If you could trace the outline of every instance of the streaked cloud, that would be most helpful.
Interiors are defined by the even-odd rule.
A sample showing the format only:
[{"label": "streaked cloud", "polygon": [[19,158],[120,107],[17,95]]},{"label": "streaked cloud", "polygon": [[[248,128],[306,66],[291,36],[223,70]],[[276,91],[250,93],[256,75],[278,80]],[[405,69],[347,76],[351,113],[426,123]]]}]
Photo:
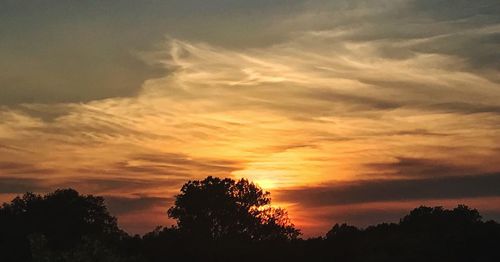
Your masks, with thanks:
[{"label": "streaked cloud", "polygon": [[457,199],[487,197],[500,197],[500,193],[497,189],[500,185],[500,174],[476,174],[465,176],[441,177],[418,179],[382,180],[372,180],[344,182],[307,188],[298,188],[294,190],[285,190],[277,192],[282,201],[300,203],[304,206],[311,207],[338,205],[344,205],[358,203],[417,200],[436,199]]},{"label": "streaked cloud", "polygon": [[[108,196],[112,207],[136,233],[165,220],[164,211],[184,181],[212,175],[250,178],[276,194],[279,203],[290,207],[291,215],[306,227],[316,222],[305,214],[320,206],[330,211],[317,217],[342,218],[330,210],[341,205],[372,205],[376,202],[390,203],[401,200],[414,204],[420,201],[448,201],[495,197],[499,170],[500,84],[496,60],[500,22],[495,1],[382,1],[296,1],[284,12],[280,2],[218,1],[212,5],[206,2],[192,1],[173,4],[181,10],[206,10],[206,18],[223,11],[219,7],[226,6],[228,13],[244,14],[236,25],[249,24],[251,35],[243,37],[243,29],[230,27],[236,16],[211,20],[206,24],[223,32],[205,37],[193,37],[199,29],[192,29],[181,38],[175,37],[177,30],[189,28],[189,24],[180,24],[178,29],[158,32],[165,21],[148,7],[155,15],[144,24],[163,21],[127,49],[127,41],[141,26],[131,25],[130,32],[123,32],[123,23],[113,24],[97,35],[122,36],[109,40],[93,37],[87,15],[79,22],[85,32],[68,32],[59,37],[70,38],[68,50],[52,47],[51,52],[60,55],[72,50],[81,56],[88,47],[91,55],[81,61],[88,70],[84,81],[78,81],[80,69],[68,66],[73,75],[62,74],[62,57],[54,58],[54,67],[42,72],[19,69],[22,60],[12,70],[32,81],[34,101],[17,98],[27,90],[3,88],[0,110],[0,182],[0,193],[9,195],[30,190],[43,191],[72,186],[84,191]],[[375,217],[394,215],[404,209],[381,211],[372,206],[351,216],[355,220],[370,212]],[[51,94],[45,84],[61,77],[73,98],[57,88]],[[88,33],[96,46],[73,46],[78,39],[86,39]],[[125,7],[113,18],[120,22],[130,9]],[[134,223],[137,217],[148,217],[147,226]],[[126,49],[105,51],[117,42]],[[141,65],[128,66],[131,58],[141,60]],[[109,73],[103,78],[91,76],[101,70]],[[250,22],[260,17],[271,26]],[[117,58],[105,62],[99,60],[109,56]],[[128,83],[122,86],[107,77]],[[38,66],[46,63],[33,56]],[[192,26],[199,24],[197,18],[191,18]],[[222,36],[240,39],[231,42]],[[150,76],[150,70],[163,75]],[[145,46],[146,39],[155,43]],[[76,26],[68,19],[69,28]],[[120,73],[107,75],[115,69]]]}]

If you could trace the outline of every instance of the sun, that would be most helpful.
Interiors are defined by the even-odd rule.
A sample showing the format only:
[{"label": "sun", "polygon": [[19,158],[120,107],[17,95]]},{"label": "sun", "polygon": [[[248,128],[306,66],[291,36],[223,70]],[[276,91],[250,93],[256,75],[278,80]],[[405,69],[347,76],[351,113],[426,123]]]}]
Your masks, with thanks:
[{"label": "sun", "polygon": [[279,178],[282,177],[286,177],[286,171],[280,170],[275,170],[253,169],[247,169],[243,170],[239,170],[232,173],[237,178],[244,178],[249,180],[253,182],[265,190],[271,190],[277,188],[283,187],[286,182]]}]

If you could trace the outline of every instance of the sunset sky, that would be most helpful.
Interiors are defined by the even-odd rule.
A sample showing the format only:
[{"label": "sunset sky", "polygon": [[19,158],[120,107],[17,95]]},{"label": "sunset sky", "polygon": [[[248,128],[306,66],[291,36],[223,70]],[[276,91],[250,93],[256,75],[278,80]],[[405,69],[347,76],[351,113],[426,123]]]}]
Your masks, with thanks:
[{"label": "sunset sky", "polygon": [[120,225],[130,233],[145,233],[160,225],[172,225],[165,212],[185,181],[212,176],[250,179],[270,192],[274,204],[286,208],[295,225],[307,236],[323,235],[333,224],[346,222],[359,226],[397,220],[411,209],[423,204],[449,207],[462,203],[478,209],[488,219],[500,220],[500,2],[496,0],[342,0],[305,1],[291,0],[40,1],[0,0],[0,202],[9,201],[16,195],[29,191],[44,193],[59,188],[73,187],[81,192],[105,196],[111,212],[119,218]]}]

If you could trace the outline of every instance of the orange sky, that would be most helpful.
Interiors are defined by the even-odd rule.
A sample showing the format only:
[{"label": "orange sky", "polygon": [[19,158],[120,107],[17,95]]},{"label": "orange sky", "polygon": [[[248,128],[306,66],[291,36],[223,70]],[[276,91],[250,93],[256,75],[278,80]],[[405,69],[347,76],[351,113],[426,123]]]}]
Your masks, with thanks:
[{"label": "orange sky", "polygon": [[[294,9],[301,24],[289,17],[269,18],[274,30],[290,32],[277,41],[260,40],[253,45],[221,44],[221,36],[202,39],[172,33],[156,41],[152,48],[128,51],[146,65],[160,68],[160,75],[144,77],[133,92],[120,93],[121,79],[125,82],[134,71],[120,70],[121,60],[115,61],[117,69],[111,72],[113,80],[103,82],[111,93],[79,100],[59,97],[53,101],[48,90],[36,91],[38,86],[60,78],[82,90],[82,97],[101,89],[86,89],[77,78],[65,78],[63,70],[42,72],[32,68],[16,69],[28,79],[35,79],[31,100],[11,102],[19,98],[7,88],[0,103],[0,199],[5,201],[24,191],[46,192],[61,187],[73,187],[83,192],[106,196],[111,210],[128,232],[144,233],[158,225],[168,223],[165,212],[183,183],[190,179],[200,179],[209,175],[250,179],[270,191],[276,204],[287,208],[294,222],[308,236],[325,233],[335,222],[347,222],[362,226],[383,221],[395,221],[412,208],[422,204],[452,206],[462,202],[480,209],[489,218],[499,218],[500,178],[500,82],[497,63],[488,60],[488,55],[496,55],[489,40],[500,33],[498,17],[478,10],[471,14],[447,14],[444,6],[441,13],[411,5],[412,1],[399,1],[393,6],[381,5],[374,9],[368,4],[342,6],[342,13],[333,7],[318,8],[313,2]],[[98,67],[113,52],[96,42],[98,53],[93,59]],[[223,20],[213,23],[238,37],[242,37]],[[414,30],[414,35],[401,34],[405,26]],[[14,85],[6,77],[0,79],[4,87]],[[11,63],[20,63],[27,58],[20,56]],[[402,19],[397,12],[412,14]],[[476,22],[476,15],[484,15],[485,19]],[[53,50],[56,62],[60,51]],[[81,24],[85,32],[89,25]],[[10,48],[0,46],[2,52]]]}]

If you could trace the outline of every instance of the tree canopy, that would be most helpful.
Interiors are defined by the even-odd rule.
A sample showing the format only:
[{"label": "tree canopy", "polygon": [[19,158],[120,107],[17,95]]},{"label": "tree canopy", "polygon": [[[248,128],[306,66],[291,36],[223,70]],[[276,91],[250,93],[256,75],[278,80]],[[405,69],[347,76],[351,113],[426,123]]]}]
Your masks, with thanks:
[{"label": "tree canopy", "polygon": [[27,261],[30,253],[30,238],[36,235],[42,235],[48,248],[59,251],[66,251],[80,244],[84,236],[107,241],[118,240],[126,234],[118,228],[116,218],[110,215],[104,203],[104,198],[90,195],[81,195],[73,189],[61,189],[43,196],[31,193],[26,193],[21,197],[17,197],[10,203],[4,203],[0,209],[0,252],[15,261]]},{"label": "tree canopy", "polygon": [[350,262],[379,261],[476,261],[493,262],[500,261],[500,253],[496,252],[500,244],[500,224],[494,221],[484,221],[477,210],[461,205],[453,209],[422,206],[412,210],[397,223],[384,223],[363,228],[347,224],[335,224],[325,236],[306,239],[299,238],[299,232],[290,221],[285,210],[271,207],[270,194],[248,180],[242,179],[238,180],[209,177],[203,180],[189,181],[184,185],[167,214],[178,222],[175,226],[158,228],[142,236],[129,236],[118,227],[117,219],[108,212],[102,197],[80,194],[72,189],[61,189],[45,195],[28,193],[0,206],[0,262],[107,262],[226,261],[346,261]]},{"label": "tree canopy", "polygon": [[297,238],[300,233],[290,222],[284,209],[270,207],[271,201],[270,194],[254,184],[245,179],[235,180],[227,178],[223,179],[211,177],[205,179],[200,181],[190,181],[183,186],[180,194],[176,196],[175,205],[168,210],[169,217],[176,219],[179,230],[184,233],[201,240],[249,240],[253,241],[282,239],[287,240]]}]

